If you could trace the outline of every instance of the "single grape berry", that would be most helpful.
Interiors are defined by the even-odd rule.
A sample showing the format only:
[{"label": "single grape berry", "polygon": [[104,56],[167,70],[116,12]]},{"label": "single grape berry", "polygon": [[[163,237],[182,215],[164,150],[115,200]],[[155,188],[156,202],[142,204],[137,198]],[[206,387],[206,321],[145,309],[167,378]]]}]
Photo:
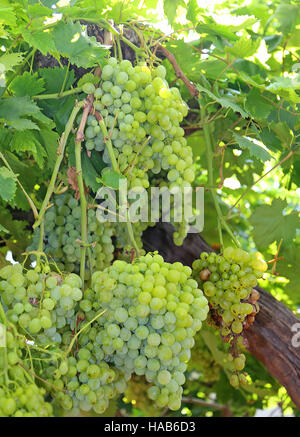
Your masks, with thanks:
[{"label": "single grape berry", "polygon": [[96,89],[94,85],[95,84],[93,84],[89,82],[87,83],[85,83],[82,87],[83,92],[87,94],[92,94],[94,93]]}]

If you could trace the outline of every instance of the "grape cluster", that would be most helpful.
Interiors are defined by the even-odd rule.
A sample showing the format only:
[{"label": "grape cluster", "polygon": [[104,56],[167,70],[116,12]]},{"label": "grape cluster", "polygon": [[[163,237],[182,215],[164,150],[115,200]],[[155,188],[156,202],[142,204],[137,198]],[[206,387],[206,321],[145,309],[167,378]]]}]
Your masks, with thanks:
[{"label": "grape cluster", "polygon": [[261,254],[257,252],[250,253],[238,248],[227,247],[224,251],[223,255],[203,252],[198,260],[195,260],[193,264],[193,275],[204,292],[208,299],[211,310],[210,315],[212,322],[220,328],[221,335],[224,341],[231,342],[232,346],[232,360],[235,371],[231,378],[231,382],[233,386],[237,386],[240,382],[245,384],[245,374],[237,375],[245,366],[245,355],[237,353],[236,349],[238,336],[242,335],[244,329],[254,322],[255,316],[259,309],[257,302],[260,293],[253,289],[257,284],[257,279],[262,278],[263,274],[267,269],[267,265],[261,258]]},{"label": "grape cluster", "polygon": [[21,336],[15,335],[16,329],[11,323],[6,332],[6,348],[0,348],[0,367],[1,371],[0,378],[0,417],[48,417],[52,416],[53,411],[51,403],[45,401],[46,390],[36,385],[32,377],[24,367],[17,365],[25,359],[24,348],[25,350],[24,340]]},{"label": "grape cluster", "polygon": [[[0,298],[6,309],[6,317],[9,322],[14,324],[39,346],[59,344],[63,351],[69,346],[74,336],[86,319],[85,315],[81,308],[88,309],[84,297],[89,296],[89,291],[81,292],[82,283],[81,278],[72,272],[64,277],[52,272],[46,273],[41,272],[39,268],[25,272],[20,264],[6,266],[0,270]],[[79,410],[88,411],[92,409],[99,414],[103,413],[108,406],[109,400],[126,390],[126,381],[121,371],[113,369],[111,365],[103,361],[104,354],[95,343],[98,331],[90,328],[84,334],[80,336],[77,345],[80,349],[76,351],[76,356],[63,359],[47,354],[42,354],[42,358],[47,364],[41,376],[56,389],[55,400],[64,410]],[[8,354],[8,360],[10,364],[15,364],[23,358],[15,352]],[[44,415],[42,409],[38,415]]]},{"label": "grape cluster", "polygon": [[[99,326],[95,330],[94,348],[98,350],[98,357],[118,368],[127,380],[134,374],[145,377],[148,382],[154,384],[148,389],[148,394],[158,407],[166,406],[174,410],[180,408],[182,389],[185,379],[184,375],[194,342],[193,336],[200,328],[208,313],[207,299],[203,295],[202,291],[197,288],[197,282],[190,277],[191,269],[178,262],[173,264],[166,263],[161,256],[148,254],[137,259],[131,264],[118,260],[102,272],[95,272],[92,277],[92,288],[86,291],[80,307],[88,320],[95,316],[95,312],[106,311],[95,323]],[[86,332],[86,342],[90,341]]]},{"label": "grape cluster", "polygon": [[50,403],[44,401],[46,390],[37,386],[36,384],[32,384],[24,383],[24,386],[19,386],[15,389],[10,389],[9,393],[0,387],[0,417],[52,417],[52,407]]},{"label": "grape cluster", "polygon": [[[81,209],[78,201],[68,193],[54,196],[53,203],[55,205],[46,211],[44,219],[44,252],[52,257],[62,271],[79,273],[81,250],[80,244],[81,236]],[[91,253],[92,269],[101,269],[109,265],[113,258],[114,247],[112,243],[112,238],[113,230],[108,222],[101,223],[97,220],[96,213],[93,209],[88,209],[88,218],[87,243],[92,245],[90,247]],[[31,251],[37,250],[40,237],[40,227],[34,231],[32,245],[27,249]],[[88,278],[89,272],[89,262],[86,270]]]},{"label": "grape cluster", "polygon": [[[167,70],[161,65],[151,69],[145,64],[141,64],[134,66],[127,60],[119,61],[111,56],[102,70],[102,77],[97,89],[91,84],[86,84],[84,91],[95,95],[94,107],[97,113],[88,117],[85,133],[85,147],[89,151],[94,149],[102,153],[102,159],[110,168],[111,160],[104,141],[104,133],[99,118],[104,120],[121,173],[127,177],[129,188],[141,187],[147,189],[150,185],[151,177],[163,174],[170,190],[174,187],[190,187],[195,177],[195,170],[193,161],[192,150],[184,137],[184,130],[180,127],[180,123],[187,114],[188,110],[186,103],[182,100],[179,90],[175,87],[170,88],[165,78]],[[186,235],[187,226],[179,228],[175,237],[176,244],[180,244]]]},{"label": "grape cluster", "polygon": [[94,346],[93,340],[89,339],[89,343],[79,349],[75,356],[71,356],[60,361],[58,366],[53,365],[46,368],[44,375],[47,379],[58,391],[55,396],[55,406],[57,404],[71,415],[78,415],[80,411],[88,412],[93,411],[98,414],[103,414],[109,405],[109,401],[125,391],[127,384],[123,374],[118,370],[114,368],[99,357],[99,351]]},{"label": "grape cluster", "polygon": [[71,329],[73,329],[76,321],[76,312],[79,306],[79,302],[82,298],[82,292],[80,288],[82,284],[80,277],[73,273],[68,274],[66,277],[62,277],[56,273],[51,272],[46,274],[41,272],[39,268],[25,272],[20,264],[15,264],[6,266],[0,270],[0,298],[7,309],[6,314],[7,319],[14,323],[25,332],[27,332],[37,340],[39,344],[56,343],[61,343],[64,335],[68,335]]}]

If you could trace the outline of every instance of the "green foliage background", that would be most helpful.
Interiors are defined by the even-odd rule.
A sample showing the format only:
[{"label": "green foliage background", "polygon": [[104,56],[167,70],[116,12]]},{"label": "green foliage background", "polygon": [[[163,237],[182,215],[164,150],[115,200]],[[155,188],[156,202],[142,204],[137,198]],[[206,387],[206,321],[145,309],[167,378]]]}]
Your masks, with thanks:
[{"label": "green foliage background", "polygon": [[[0,6],[0,150],[6,161],[0,160],[0,266],[5,265],[8,251],[12,251],[14,258],[19,259],[30,241],[32,216],[26,197],[19,185],[18,180],[37,204],[41,205],[54,164],[59,140],[77,97],[75,89],[92,78],[89,74],[77,82],[72,65],[92,70],[105,64],[108,48],[87,34],[81,20],[107,28],[108,19],[120,26],[125,25],[138,32],[142,42],[152,51],[159,40],[174,55],[180,67],[189,80],[195,84],[200,94],[200,104],[207,107],[208,120],[202,120],[197,100],[190,97],[184,83],[177,79],[168,59],[163,61],[169,82],[177,85],[191,110],[183,124],[189,144],[193,149],[198,171],[196,185],[207,185],[207,159],[202,126],[208,122],[213,142],[214,185],[223,215],[246,249],[256,248],[262,252],[266,260],[272,260],[280,247],[276,271],[267,275],[264,285],[274,296],[296,311],[300,303],[300,222],[299,218],[300,168],[299,138],[300,134],[300,10],[298,1],[225,1],[205,2],[194,0],[135,0],[131,1],[105,0],[76,0],[56,2],[52,0],[2,0]],[[256,409],[279,404],[284,414],[298,414],[285,391],[252,356],[247,357],[247,369],[252,383],[244,389],[236,390],[229,386],[224,359],[226,347],[208,327],[199,336],[185,391],[186,398],[200,399],[210,403],[206,406],[185,402],[180,415],[220,416],[225,412],[212,403],[229,407],[233,415],[253,415]],[[217,218],[214,206],[208,194],[205,203],[205,226],[203,235],[210,244],[218,247]],[[99,185],[98,178],[102,164],[93,156],[83,161],[83,174],[86,185],[96,191]],[[138,399],[131,403],[126,399],[114,407],[133,416],[144,415],[145,407],[139,408]],[[38,54],[53,56],[59,64],[54,68],[39,68]],[[40,95],[68,92],[63,98],[39,99]],[[230,236],[225,234],[225,242],[230,244]]]}]

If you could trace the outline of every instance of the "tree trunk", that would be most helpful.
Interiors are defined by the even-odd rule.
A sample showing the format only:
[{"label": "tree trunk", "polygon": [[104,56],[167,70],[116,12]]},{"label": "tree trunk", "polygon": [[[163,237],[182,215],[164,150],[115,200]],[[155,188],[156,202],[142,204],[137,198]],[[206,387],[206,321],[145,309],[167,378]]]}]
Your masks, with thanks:
[{"label": "tree trunk", "polygon": [[[300,409],[300,346],[297,348],[292,346],[291,339],[294,334],[291,329],[293,325],[300,323],[300,320],[293,312],[280,302],[275,299],[271,294],[262,288],[256,287],[260,294],[260,298],[259,302],[260,310],[253,325],[245,331],[245,337],[248,341],[248,349],[285,388],[296,406]],[[143,234],[144,248],[148,251],[157,251],[163,256],[166,261],[171,262],[179,261],[187,265],[191,266],[192,262],[199,257],[200,253],[204,251],[208,252],[212,251],[211,247],[197,234],[189,234],[181,247],[175,245],[172,238],[173,230],[170,224],[161,223],[152,228],[148,228]]]}]

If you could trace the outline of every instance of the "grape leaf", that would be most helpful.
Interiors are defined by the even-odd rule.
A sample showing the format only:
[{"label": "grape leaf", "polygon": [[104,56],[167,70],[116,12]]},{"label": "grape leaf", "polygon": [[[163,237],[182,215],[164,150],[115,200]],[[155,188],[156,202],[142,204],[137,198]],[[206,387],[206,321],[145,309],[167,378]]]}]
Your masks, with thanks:
[{"label": "grape leaf", "polygon": [[16,191],[16,176],[10,170],[5,167],[1,166],[3,167],[0,167],[0,195],[2,199],[6,202],[12,200],[14,196]]},{"label": "grape leaf", "polygon": [[15,96],[20,97],[28,95],[29,96],[33,96],[41,93],[45,90],[44,85],[44,79],[40,78],[39,80],[37,72],[33,75],[26,71],[24,74],[15,78],[12,82],[10,86],[11,91],[13,92]]},{"label": "grape leaf", "polygon": [[12,127],[17,130],[22,131],[32,129],[37,130],[39,129],[37,124],[32,121],[28,119],[22,118],[18,118],[20,119],[8,120],[6,121],[7,125]]},{"label": "grape leaf", "polygon": [[23,59],[23,57],[22,53],[10,53],[12,54],[7,53],[6,55],[6,53],[0,57],[0,64],[4,65],[5,72],[6,71],[13,71],[14,67],[19,64],[22,63]]},{"label": "grape leaf", "polygon": [[53,10],[47,7],[43,6],[39,4],[35,4],[33,5],[29,5],[28,8],[28,14],[31,18],[48,17],[52,17],[53,13]]},{"label": "grape leaf", "polygon": [[56,156],[56,154],[59,142],[59,135],[55,132],[49,129],[45,128],[41,128],[39,132],[40,137],[40,143],[43,145],[47,152],[47,164],[48,168],[52,169],[53,168],[56,161],[57,154]]},{"label": "grape leaf", "polygon": [[261,41],[262,40],[258,39],[254,41],[250,38],[243,36],[243,37],[237,40],[233,46],[229,47],[225,47],[225,52],[230,54],[238,58],[245,58],[253,56],[257,51],[259,47]]},{"label": "grape leaf", "polygon": [[292,295],[294,300],[296,304],[300,304],[299,289],[299,271],[297,267],[300,263],[300,251],[299,244],[288,242],[288,244],[283,243],[280,249],[280,256],[283,257],[276,265],[276,272],[281,276],[288,278],[291,281],[285,286],[285,291],[287,291],[290,296]]},{"label": "grape leaf", "polygon": [[[201,71],[205,76],[206,78],[215,80],[220,77],[220,75],[224,70],[224,64],[222,61],[218,60],[201,60],[200,63],[199,68],[200,66]],[[195,75],[199,76],[199,73],[197,68],[197,64],[196,63],[195,74]],[[196,76],[195,78],[191,75],[189,73],[189,78],[190,76],[193,81],[194,78],[197,82],[198,78]],[[195,67],[195,62],[194,65]]]},{"label": "grape leaf", "polygon": [[260,136],[261,141],[267,146],[270,150],[275,152],[282,149],[280,140],[275,134],[269,127],[264,127],[261,131],[259,136]]},{"label": "grape leaf", "polygon": [[109,170],[104,173],[101,179],[101,181],[104,185],[116,190],[119,189],[121,179],[125,179],[125,176],[122,175],[112,170]]},{"label": "grape leaf", "polygon": [[[8,162],[14,173],[18,175],[18,179],[28,193],[32,192],[35,184],[38,183],[40,184],[40,181],[45,179],[45,172],[39,169],[39,167],[31,163],[27,164],[25,160],[19,160],[15,153],[5,151],[5,156]],[[30,209],[28,201],[19,186],[17,188],[16,194],[11,204],[19,209],[26,211]],[[30,177],[27,176],[30,175]]]},{"label": "grape leaf", "polygon": [[279,30],[284,33],[286,34],[286,33],[290,32],[297,22],[297,18],[299,11],[299,6],[295,5],[290,5],[286,3],[278,5],[274,14],[273,17],[278,21],[279,25]]},{"label": "grape leaf", "polygon": [[197,32],[201,34],[205,33],[209,35],[213,36],[219,39],[222,37],[230,41],[237,41],[240,37],[235,34],[237,31],[243,30],[252,26],[256,21],[255,19],[251,17],[247,19],[242,23],[236,26],[232,25],[224,25],[217,23],[209,16],[201,17],[206,21],[203,23],[199,23],[196,28]]},{"label": "grape leaf", "polygon": [[22,32],[23,37],[25,41],[33,47],[38,49],[43,55],[47,55],[49,53],[56,53],[56,48],[54,42],[53,37],[51,32],[41,30],[33,32],[31,32],[27,29],[24,29]]},{"label": "grape leaf", "polygon": [[247,96],[245,104],[245,108],[253,118],[265,118],[269,115],[273,108],[273,106],[264,99],[258,89],[257,89],[253,87]]},{"label": "grape leaf", "polygon": [[[76,100],[77,99],[75,95],[70,95],[70,96],[62,100],[59,107],[56,104],[56,111],[54,115],[54,121],[55,121],[58,132],[61,133],[65,130],[65,126],[74,107]],[[55,104],[54,102],[54,106],[55,108]]]},{"label": "grape leaf", "polygon": [[245,119],[248,115],[243,109],[243,108],[238,105],[232,98],[228,97],[219,97],[207,89],[202,86],[198,84],[196,86],[200,92],[203,92],[207,94],[211,99],[216,101],[217,102],[222,106],[225,108],[230,108],[235,112],[239,112]]},{"label": "grape leaf", "polygon": [[14,26],[16,25],[16,15],[13,7],[8,0],[1,0],[0,11],[0,22],[4,23],[5,25]]},{"label": "grape leaf", "polygon": [[289,148],[291,145],[293,141],[293,134],[290,129],[287,123],[279,122],[281,123],[276,123],[272,122],[270,126],[271,129],[276,135],[280,140],[280,144],[284,147]]},{"label": "grape leaf", "polygon": [[51,125],[54,123],[43,114],[37,104],[31,100],[27,95],[22,97],[11,97],[6,99],[0,100],[0,118],[2,118],[8,126],[12,126],[14,129],[22,131],[28,129],[32,129],[39,130],[39,126],[27,117],[31,117],[40,122],[47,125]]},{"label": "grape leaf", "polygon": [[199,22],[198,15],[200,12],[201,11],[198,5],[198,4],[197,0],[189,0],[187,7],[187,12],[186,16],[187,20],[190,20],[193,24],[197,24]]},{"label": "grape leaf", "polygon": [[179,5],[184,7],[186,6],[183,0],[164,0],[164,3],[163,3],[165,15],[167,16],[169,24],[173,24],[174,21],[176,17],[177,9]]},{"label": "grape leaf", "polygon": [[268,50],[269,53],[275,50],[282,40],[282,35],[278,35],[274,34],[276,35],[268,35],[264,37]]},{"label": "grape leaf", "polygon": [[266,90],[271,92],[284,98],[294,103],[300,103],[300,95],[296,94],[296,90],[300,90],[300,80],[294,79],[292,79],[288,77],[276,77],[270,85],[266,87]]},{"label": "grape leaf", "polygon": [[[199,70],[203,71],[202,70],[202,64],[200,58],[197,53],[193,50],[191,46],[182,40],[175,41],[171,41],[166,44],[166,48],[175,56],[184,72],[189,78],[191,80],[197,82],[199,81]],[[224,66],[221,67],[224,69]],[[172,72],[173,75],[173,69]]]},{"label": "grape leaf", "polygon": [[138,0],[131,0],[130,2],[126,2],[123,0],[113,0],[111,1],[110,2],[111,10],[109,13],[109,18],[113,20],[117,24],[128,21],[135,15],[133,11],[138,9],[139,4]]},{"label": "grape leaf", "polygon": [[300,45],[300,29],[294,29],[292,35],[288,38],[286,48],[289,49],[298,49],[298,48]]},{"label": "grape leaf", "polygon": [[300,220],[298,211],[294,211],[289,214],[285,214],[284,211],[287,205],[286,200],[279,199],[274,199],[271,205],[263,205],[256,208],[249,220],[254,229],[253,230],[253,237],[257,247],[262,249],[265,248],[275,241],[279,242],[281,238],[286,243],[294,238],[296,234],[296,228],[300,229]]},{"label": "grape leaf", "polygon": [[40,114],[43,119],[48,119],[40,113],[40,109],[35,102],[31,101],[27,95],[22,97],[11,97],[0,101],[0,118],[4,119],[7,124],[13,127],[17,130],[34,129],[40,129],[36,124],[24,117],[32,116],[38,119]]},{"label": "grape leaf", "polygon": [[40,143],[34,131],[27,130],[23,132],[16,131],[13,136],[10,146],[11,146],[11,151],[22,152],[27,152],[33,156],[40,168],[42,168],[44,163],[44,159],[47,155],[46,151]]},{"label": "grape leaf", "polygon": [[87,186],[89,187],[96,193],[98,189],[99,189],[101,185],[97,180],[99,176],[99,174],[94,167],[91,161],[86,152],[82,152],[82,172],[84,180]]},{"label": "grape leaf", "polygon": [[[45,81],[45,87],[48,93],[52,94],[55,93],[60,93],[65,77],[67,73],[67,68],[66,66],[63,68],[58,67],[50,68],[44,68],[39,70],[39,74]],[[65,85],[65,90],[67,90],[74,84],[75,80],[75,75],[73,70],[68,72],[67,79]]]},{"label": "grape leaf", "polygon": [[235,133],[233,135],[234,138],[242,149],[246,149],[249,150],[250,155],[264,162],[274,158],[262,147],[250,140]]},{"label": "grape leaf", "polygon": [[75,64],[80,67],[88,68],[99,65],[103,66],[105,63],[105,57],[108,53],[107,49],[99,43],[98,43],[94,37],[89,37],[83,34],[81,26],[79,22],[74,23],[70,20],[68,23],[60,22],[57,24],[53,31],[55,46],[60,53],[69,58],[71,63]]}]

